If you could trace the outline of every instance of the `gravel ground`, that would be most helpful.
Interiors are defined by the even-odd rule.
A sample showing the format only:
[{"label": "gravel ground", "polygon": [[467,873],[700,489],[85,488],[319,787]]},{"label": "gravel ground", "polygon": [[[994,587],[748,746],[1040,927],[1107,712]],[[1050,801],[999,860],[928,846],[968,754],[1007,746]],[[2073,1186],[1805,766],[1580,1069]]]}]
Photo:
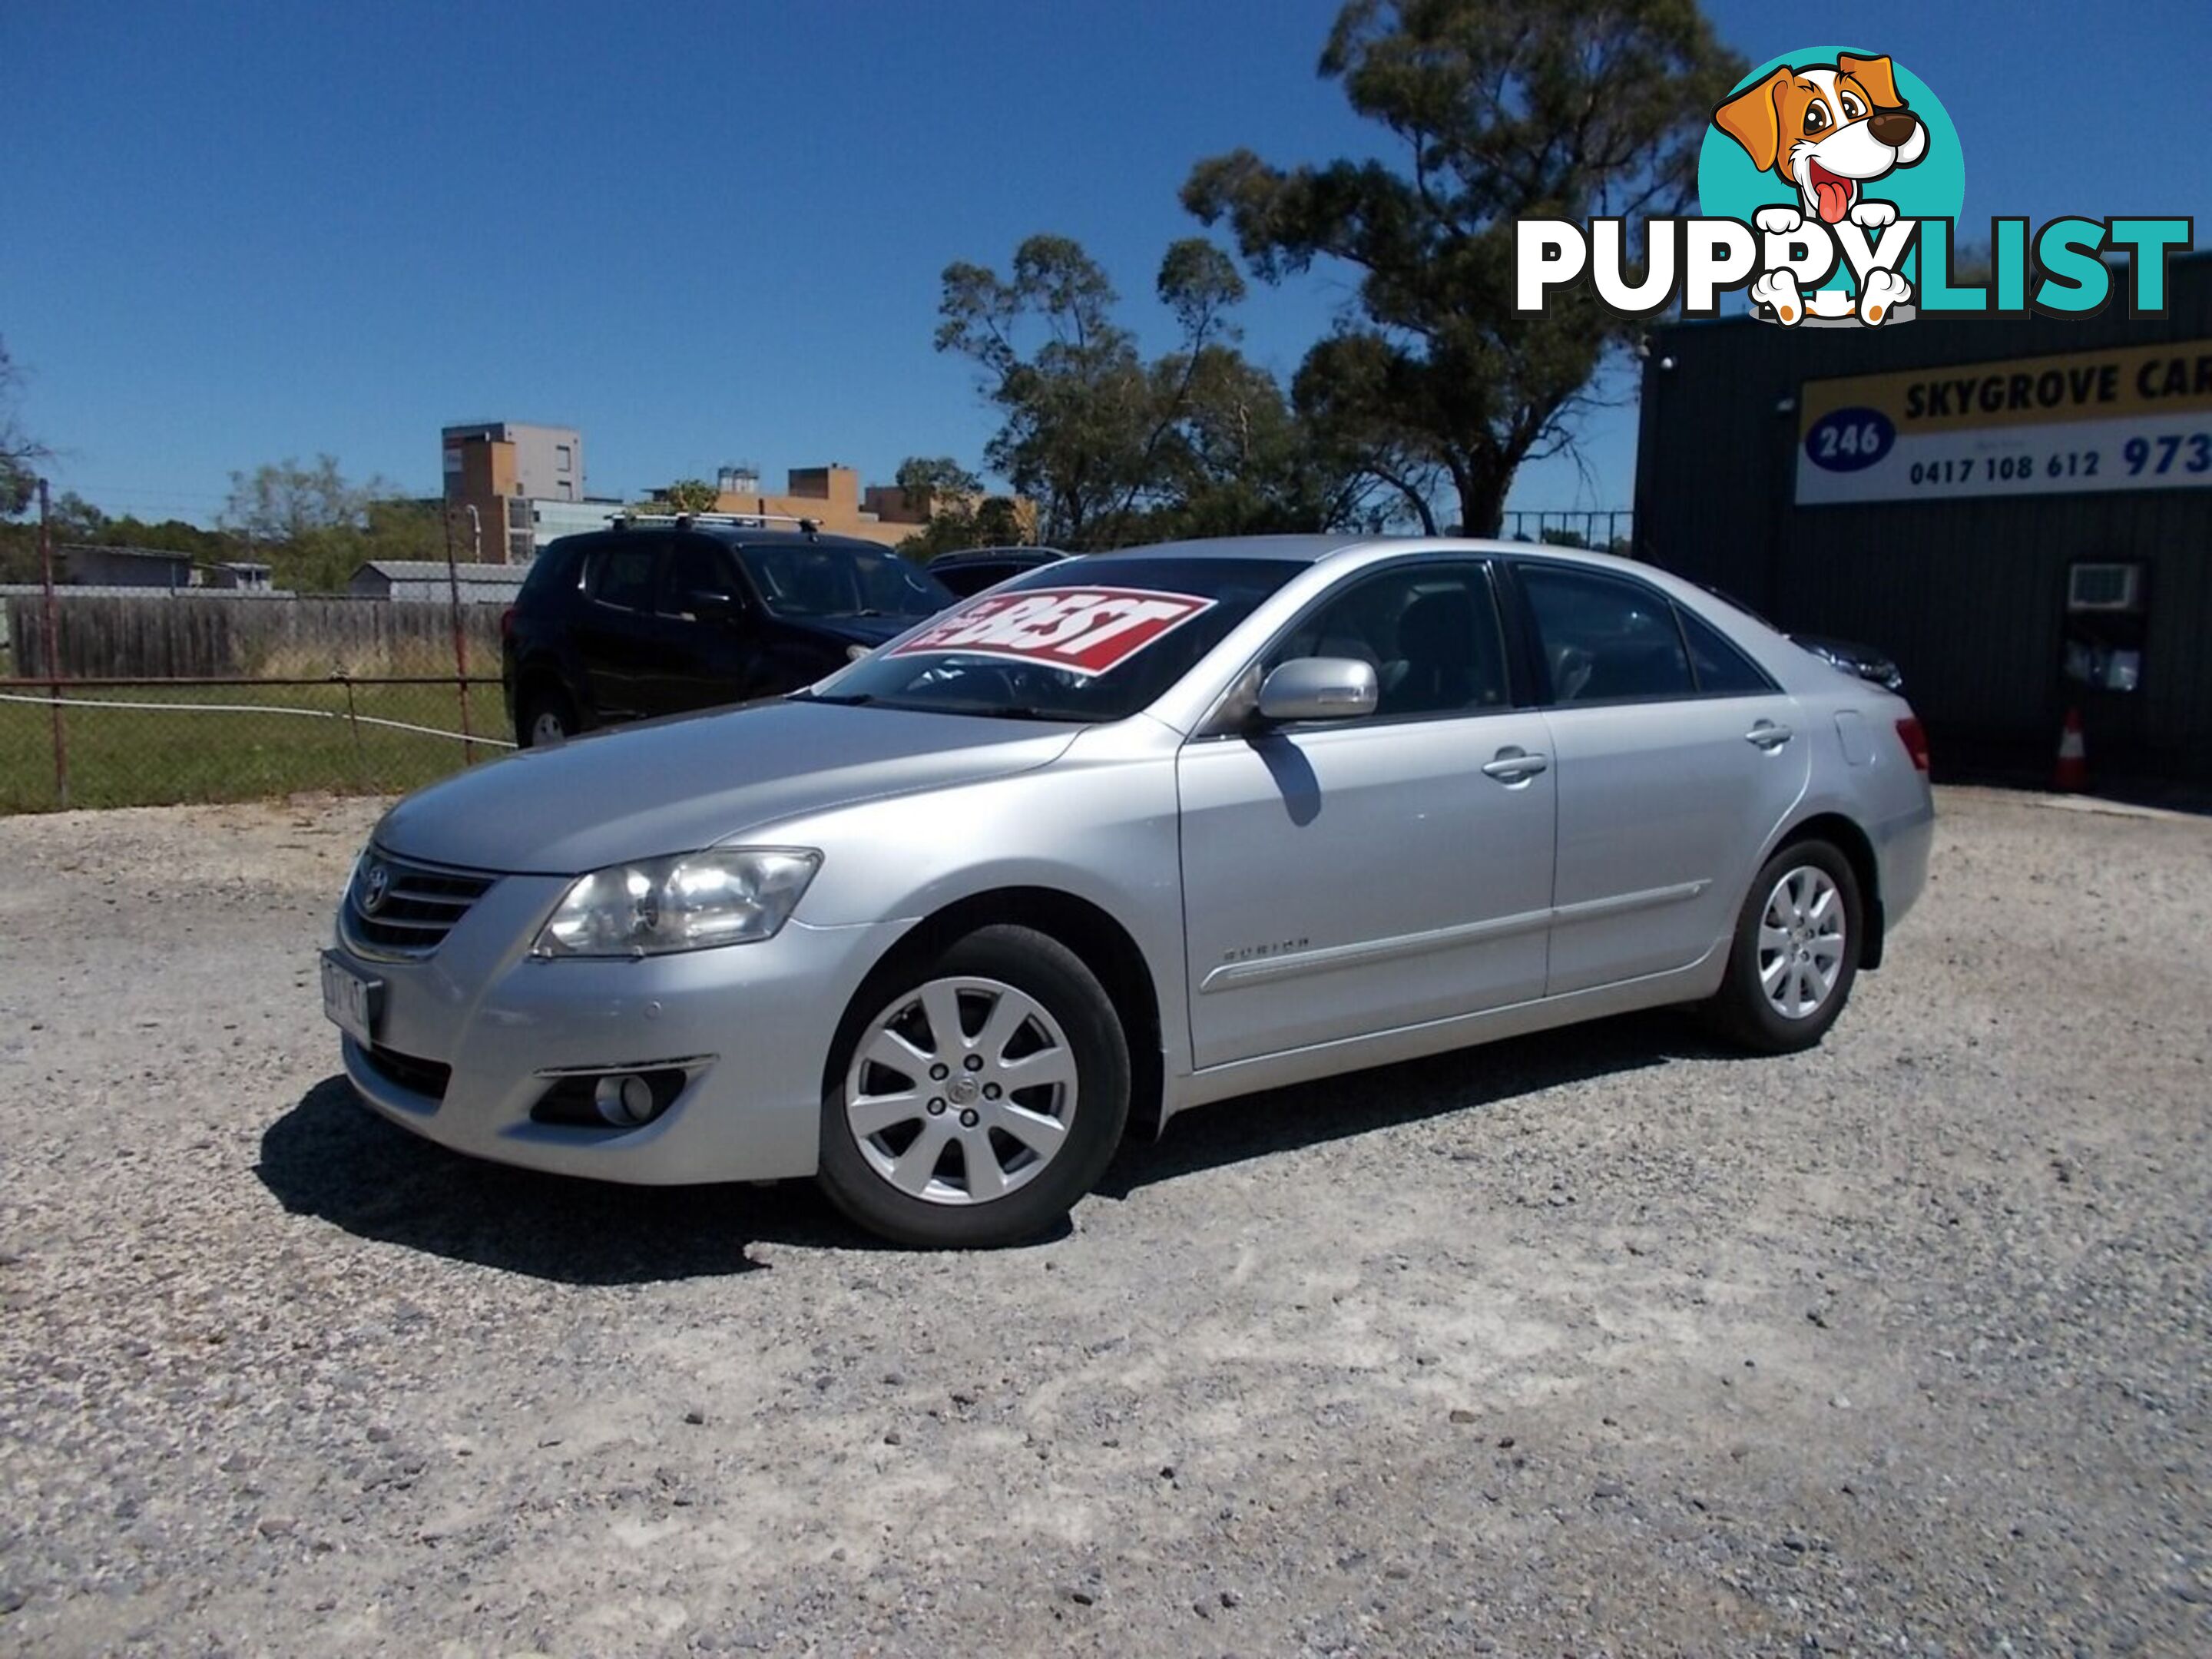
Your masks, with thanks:
[{"label": "gravel ground", "polygon": [[1016,1252],[921,1257],[869,1247],[803,1187],[625,1192],[471,1164],[391,1129],[350,1103],[313,986],[313,954],[372,805],[329,802],[0,819],[0,1650],[50,1652],[855,1652],[2202,1654],[2212,1650],[2212,1322],[2206,1274],[2212,1218],[2212,820],[2060,810],[2031,798],[1948,791],[1931,891],[1821,1050],[1784,1060],[1731,1058],[1676,1015],[1642,1016],[1200,1111],[1121,1160],[1063,1237]]}]

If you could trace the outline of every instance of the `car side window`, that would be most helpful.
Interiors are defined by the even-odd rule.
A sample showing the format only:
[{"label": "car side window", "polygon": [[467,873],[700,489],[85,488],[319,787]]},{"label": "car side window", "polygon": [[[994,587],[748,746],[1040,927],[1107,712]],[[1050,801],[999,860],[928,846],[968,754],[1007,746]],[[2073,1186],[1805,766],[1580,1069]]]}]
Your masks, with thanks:
[{"label": "car side window", "polygon": [[1506,659],[1496,605],[1484,566],[1406,565],[1358,580],[1295,624],[1268,654],[1265,669],[1301,657],[1347,658],[1369,663],[1376,671],[1379,694],[1374,718],[1449,714],[1503,707],[1509,701]]},{"label": "car side window", "polygon": [[1578,703],[1689,697],[1697,689],[1673,605],[1665,597],[1639,584],[1598,573],[1556,566],[1528,564],[1518,567],[1518,578],[1533,611],[1555,703]]},{"label": "car side window", "polygon": [[1706,696],[1763,695],[1777,690],[1769,677],[1717,629],[1691,610],[1677,605],[1676,611],[1689,649],[1698,692]]},{"label": "car side window", "polygon": [[649,611],[653,608],[659,548],[654,542],[642,539],[604,548],[595,555],[587,578],[587,588],[593,600],[613,608]]},{"label": "car side window", "polygon": [[805,545],[758,545],[747,548],[747,562],[769,608],[781,615],[805,617],[852,613],[859,608],[852,556],[839,550]]},{"label": "car side window", "polygon": [[659,606],[662,615],[688,616],[694,614],[693,596],[701,593],[734,595],[739,592],[732,561],[725,550],[711,541],[694,538],[678,541],[665,562]]}]

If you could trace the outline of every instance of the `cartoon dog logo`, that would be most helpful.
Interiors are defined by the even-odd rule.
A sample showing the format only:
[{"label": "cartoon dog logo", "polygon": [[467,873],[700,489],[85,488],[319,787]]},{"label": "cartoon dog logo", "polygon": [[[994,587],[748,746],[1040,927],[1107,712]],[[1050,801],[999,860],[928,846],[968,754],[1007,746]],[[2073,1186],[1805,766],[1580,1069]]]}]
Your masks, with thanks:
[{"label": "cartoon dog logo", "polygon": [[[1715,111],[1713,123],[1743,148],[1757,167],[1795,187],[1802,209],[1773,205],[1759,210],[1755,221],[1761,230],[1780,234],[1795,230],[1809,216],[1832,227],[1845,221],[1876,232],[1899,217],[1895,204],[1866,197],[1863,186],[1922,160],[1928,149],[1928,128],[1898,92],[1891,58],[1839,54],[1835,64],[1778,67],[1765,79],[1735,94]],[[1751,298],[1784,324],[1793,325],[1805,315],[1806,305],[1790,271],[1762,274],[1747,289]],[[1893,270],[1871,271],[1858,297],[1857,315],[1863,323],[1878,324],[1911,295],[1911,285]]]}]

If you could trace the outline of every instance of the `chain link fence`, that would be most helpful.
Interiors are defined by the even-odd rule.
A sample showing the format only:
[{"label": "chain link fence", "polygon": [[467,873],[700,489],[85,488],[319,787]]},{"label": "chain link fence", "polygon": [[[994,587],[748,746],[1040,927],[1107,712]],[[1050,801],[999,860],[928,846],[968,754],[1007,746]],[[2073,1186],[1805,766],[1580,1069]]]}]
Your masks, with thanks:
[{"label": "chain link fence", "polygon": [[1631,509],[1546,509],[1510,510],[1504,514],[1500,532],[1504,538],[1595,550],[1634,557],[1634,514]]},{"label": "chain link fence", "polygon": [[315,678],[0,679],[0,813],[60,809],[232,801],[303,793],[399,793],[513,748],[496,678],[340,674]]},{"label": "chain link fence", "polygon": [[513,748],[499,679],[471,667],[499,662],[499,607],[377,596],[57,586],[0,589],[0,812],[231,801],[309,793],[402,793]]}]

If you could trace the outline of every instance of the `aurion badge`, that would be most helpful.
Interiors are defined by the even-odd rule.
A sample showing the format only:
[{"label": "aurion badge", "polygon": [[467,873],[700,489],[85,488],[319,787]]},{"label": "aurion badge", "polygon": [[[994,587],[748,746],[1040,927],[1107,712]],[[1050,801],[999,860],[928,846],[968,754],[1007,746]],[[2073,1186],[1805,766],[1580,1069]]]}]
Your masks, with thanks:
[{"label": "aurion badge", "polygon": [[380,911],[385,902],[391,883],[391,873],[388,866],[379,860],[370,860],[362,871],[358,896],[359,908],[363,915],[373,916]]}]

